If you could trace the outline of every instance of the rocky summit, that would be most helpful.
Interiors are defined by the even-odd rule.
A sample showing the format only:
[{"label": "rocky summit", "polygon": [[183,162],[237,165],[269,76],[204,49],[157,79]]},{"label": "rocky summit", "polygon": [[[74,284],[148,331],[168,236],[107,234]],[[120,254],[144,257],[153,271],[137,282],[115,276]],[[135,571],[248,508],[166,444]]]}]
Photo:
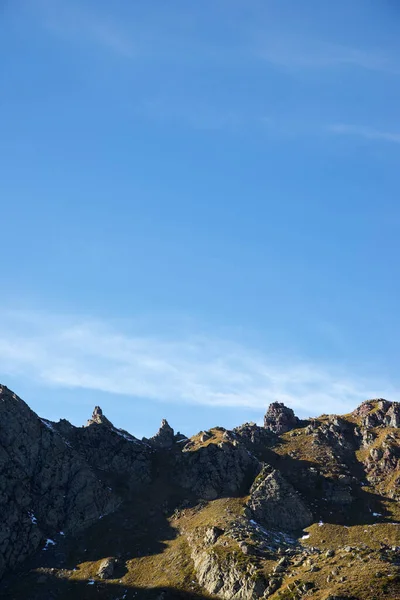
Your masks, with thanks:
[{"label": "rocky summit", "polygon": [[280,402],[269,405],[262,427],[248,422],[230,431],[218,426],[189,438],[175,431],[164,419],[154,437],[140,440],[130,433],[114,426],[97,405],[86,426],[76,427],[63,419],[56,423],[37,416],[26,403],[4,386],[0,386],[0,598],[14,600],[92,599],[109,600],[227,599],[248,600],[265,597],[274,600],[367,600],[400,599],[400,404],[382,399],[367,400],[353,412],[342,416],[326,414],[303,421]]}]

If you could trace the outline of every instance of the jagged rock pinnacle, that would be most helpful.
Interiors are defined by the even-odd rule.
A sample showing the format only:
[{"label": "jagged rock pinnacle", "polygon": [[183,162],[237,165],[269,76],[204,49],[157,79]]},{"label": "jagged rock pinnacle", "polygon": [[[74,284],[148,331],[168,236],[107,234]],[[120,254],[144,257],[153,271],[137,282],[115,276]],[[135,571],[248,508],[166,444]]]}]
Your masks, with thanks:
[{"label": "jagged rock pinnacle", "polygon": [[149,439],[149,443],[154,446],[160,448],[167,448],[172,446],[175,442],[174,430],[168,423],[166,419],[162,419],[160,427],[158,431],[154,436]]},{"label": "jagged rock pinnacle", "polygon": [[95,406],[92,416],[92,419],[94,419],[98,417],[102,417],[103,415],[102,409],[98,406]]},{"label": "jagged rock pinnacle", "polygon": [[[140,595],[158,594],[154,587],[154,572],[162,572],[165,600],[176,599],[194,580],[201,589],[197,597],[256,599],[289,595],[298,598],[315,594],[328,600],[351,599],[342,592],[357,593],[353,600],[400,599],[400,581],[398,577],[400,502],[400,403],[379,398],[366,401],[352,413],[341,416],[331,414],[299,421],[291,409],[278,402],[271,404],[265,416],[265,428],[249,422],[230,431],[216,426],[189,439],[174,431],[164,418],[156,435],[142,443],[122,429],[114,428],[97,405],[87,427],[76,427],[63,419],[56,423],[39,417],[16,395],[0,385],[0,580],[0,596],[15,599],[71,597],[76,580],[69,561],[72,552],[78,561],[87,560],[78,594],[84,600],[92,598],[101,580],[114,580],[125,572],[134,583],[140,572],[140,587],[134,584]],[[161,540],[170,540],[173,526],[173,568],[167,569],[165,557],[158,549]],[[150,569],[143,561],[155,543]],[[298,579],[288,583],[293,572]]]},{"label": "jagged rock pinnacle", "polygon": [[299,423],[299,419],[295,415],[293,410],[287,407],[283,403],[275,402],[271,403],[264,418],[264,428],[279,435],[297,427]]},{"label": "jagged rock pinnacle", "polygon": [[89,426],[93,424],[101,425],[105,425],[113,428],[113,424],[103,415],[103,411],[102,410],[99,406],[95,406],[91,419],[87,421],[87,426]]}]

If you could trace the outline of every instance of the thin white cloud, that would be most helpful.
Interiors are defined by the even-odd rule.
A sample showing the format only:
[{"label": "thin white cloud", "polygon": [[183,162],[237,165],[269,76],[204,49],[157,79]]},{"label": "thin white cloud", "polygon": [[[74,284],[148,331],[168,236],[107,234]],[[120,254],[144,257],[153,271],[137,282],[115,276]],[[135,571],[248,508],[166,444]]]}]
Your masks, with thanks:
[{"label": "thin white cloud", "polygon": [[391,53],[372,48],[359,48],[322,40],[314,35],[300,35],[295,31],[278,31],[282,25],[261,17],[264,24],[261,34],[258,15],[254,14],[249,27],[238,25],[238,35],[235,41],[220,41],[203,40],[186,27],[194,18],[190,11],[185,15],[175,11],[157,11],[141,18],[140,23],[129,10],[126,20],[113,11],[89,7],[83,3],[71,0],[36,0],[33,4],[35,11],[47,29],[61,37],[76,41],[89,41],[112,52],[128,58],[160,57],[182,62],[194,61],[196,56],[215,65],[261,59],[276,66],[291,69],[321,69],[337,67],[349,67],[400,75],[400,65],[396,57]]},{"label": "thin white cloud", "polygon": [[139,52],[138,41],[124,27],[120,22],[116,22],[109,14],[103,14],[99,11],[90,10],[81,3],[73,2],[66,2],[62,0],[40,0],[33,5],[35,12],[47,30],[62,38],[79,42],[83,40],[97,45],[126,58],[135,58]]},{"label": "thin white cloud", "polygon": [[236,343],[207,336],[196,336],[175,339],[150,336],[126,335],[103,323],[60,318],[35,314],[0,312],[0,361],[2,378],[11,375],[60,388],[80,388],[172,403],[191,403],[211,406],[244,407],[263,410],[271,401],[282,401],[303,413],[314,414],[325,412],[347,412],[367,398],[385,394],[393,397],[393,390],[383,389],[375,382],[351,377],[319,365],[299,361],[283,362]]},{"label": "thin white cloud", "polygon": [[400,132],[395,132],[379,130],[373,128],[343,124],[335,124],[328,128],[331,133],[339,135],[359,137],[370,140],[384,141],[399,144],[400,142]]},{"label": "thin white cloud", "polygon": [[400,74],[400,65],[390,57],[377,51],[357,48],[337,44],[321,42],[316,39],[299,37],[292,35],[283,35],[278,38],[273,36],[259,43],[255,51],[256,55],[270,64],[290,69],[322,69],[340,67],[349,67],[395,74]]}]

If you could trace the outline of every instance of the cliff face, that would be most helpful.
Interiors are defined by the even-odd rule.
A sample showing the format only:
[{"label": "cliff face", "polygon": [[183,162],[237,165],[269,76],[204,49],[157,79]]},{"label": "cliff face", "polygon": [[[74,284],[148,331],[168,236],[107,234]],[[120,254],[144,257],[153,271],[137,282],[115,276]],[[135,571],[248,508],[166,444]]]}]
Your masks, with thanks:
[{"label": "cliff face", "polygon": [[274,402],[266,412],[264,427],[246,423],[232,431],[218,427],[189,438],[175,432],[165,420],[154,438],[140,440],[113,425],[97,406],[85,427],[75,427],[63,419],[56,424],[40,418],[19,398],[4,386],[0,386],[0,559],[0,598],[42,600],[61,598],[145,599],[202,598],[296,600],[306,596],[321,600],[354,599],[363,600],[400,599],[400,404],[380,399],[366,402],[346,416],[327,415],[301,422],[289,408]]},{"label": "cliff face", "polygon": [[80,453],[57,430],[50,422],[40,418],[19,398],[5,387],[0,385],[0,574],[14,567],[42,546],[44,541],[62,533],[69,533],[92,522],[100,516],[114,510],[118,504],[118,499],[99,479]]}]

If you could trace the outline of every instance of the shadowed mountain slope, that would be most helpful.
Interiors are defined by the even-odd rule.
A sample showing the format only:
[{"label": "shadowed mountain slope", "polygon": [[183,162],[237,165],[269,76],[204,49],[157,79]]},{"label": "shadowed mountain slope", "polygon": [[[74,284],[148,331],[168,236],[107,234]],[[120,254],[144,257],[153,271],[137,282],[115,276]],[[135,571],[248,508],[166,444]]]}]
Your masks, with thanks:
[{"label": "shadowed mountain slope", "polygon": [[326,415],[303,422],[290,409],[277,402],[268,407],[263,428],[249,422],[230,431],[218,426],[189,438],[175,432],[165,420],[153,438],[140,440],[126,431],[114,427],[98,406],[85,427],[75,427],[63,419],[56,424],[38,417],[19,397],[0,385],[0,598],[42,600],[78,598],[111,600],[140,598],[152,600],[217,598],[291,600],[310,597],[320,600],[363,600],[400,599],[400,405],[381,399],[366,401],[352,413],[342,416]]}]

